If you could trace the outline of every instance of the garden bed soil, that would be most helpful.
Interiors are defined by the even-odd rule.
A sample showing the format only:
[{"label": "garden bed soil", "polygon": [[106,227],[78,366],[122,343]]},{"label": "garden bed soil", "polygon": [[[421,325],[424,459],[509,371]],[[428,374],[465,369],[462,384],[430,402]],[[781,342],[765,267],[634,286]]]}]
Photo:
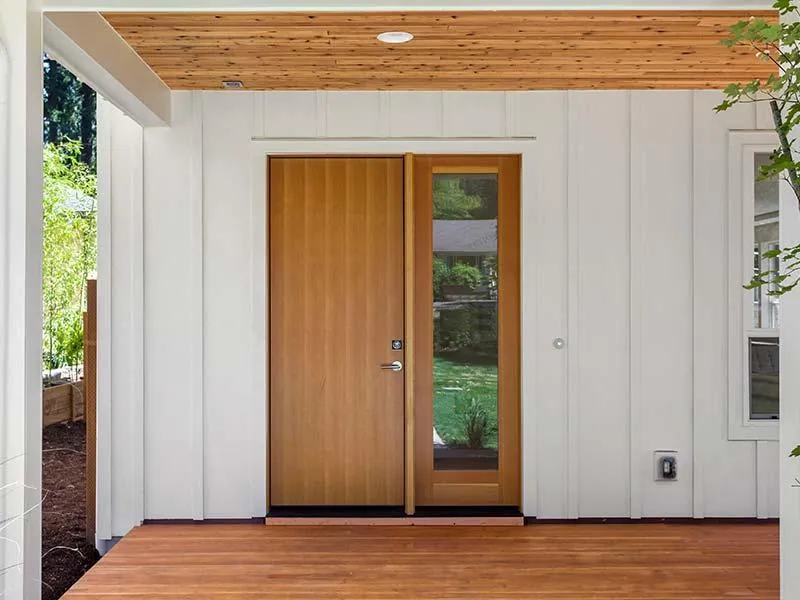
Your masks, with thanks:
[{"label": "garden bed soil", "polygon": [[43,429],[43,460],[42,483],[43,492],[42,515],[42,600],[57,600],[99,559],[96,549],[85,540],[85,423],[81,421],[68,423],[51,425]]}]

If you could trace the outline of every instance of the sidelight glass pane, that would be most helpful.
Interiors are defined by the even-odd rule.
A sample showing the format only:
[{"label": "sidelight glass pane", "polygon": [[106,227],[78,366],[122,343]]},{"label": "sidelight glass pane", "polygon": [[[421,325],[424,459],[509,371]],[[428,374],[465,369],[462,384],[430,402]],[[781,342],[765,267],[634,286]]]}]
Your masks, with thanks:
[{"label": "sidelight glass pane", "polygon": [[440,173],[433,176],[433,310],[434,468],[440,470],[496,470],[498,466],[498,184],[497,173],[475,174]]},{"label": "sidelight glass pane", "polygon": [[750,382],[750,419],[777,419],[779,414],[779,339],[774,337],[764,338],[751,337],[748,341],[749,346]]}]

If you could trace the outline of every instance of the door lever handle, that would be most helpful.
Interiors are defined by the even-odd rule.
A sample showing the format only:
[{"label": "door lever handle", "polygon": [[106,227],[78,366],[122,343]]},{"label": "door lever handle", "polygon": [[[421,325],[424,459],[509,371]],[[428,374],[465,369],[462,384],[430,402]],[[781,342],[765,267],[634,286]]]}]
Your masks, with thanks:
[{"label": "door lever handle", "polygon": [[380,368],[384,370],[389,370],[397,372],[402,371],[404,365],[398,360],[396,360],[391,363],[385,363],[380,365]]}]

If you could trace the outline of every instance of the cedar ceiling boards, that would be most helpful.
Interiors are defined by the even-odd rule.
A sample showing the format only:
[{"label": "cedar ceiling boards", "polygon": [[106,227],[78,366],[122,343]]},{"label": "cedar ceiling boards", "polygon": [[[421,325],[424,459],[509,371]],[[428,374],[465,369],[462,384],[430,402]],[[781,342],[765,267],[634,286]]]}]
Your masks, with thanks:
[{"label": "cedar ceiling boards", "polygon": [[[363,90],[691,89],[720,88],[731,82],[767,77],[774,68],[746,48],[727,49],[720,44],[732,23],[749,16],[777,20],[775,11],[530,11],[371,13],[104,13],[104,17],[173,90],[219,89],[223,80],[241,80],[249,90],[299,90],[322,89]],[[393,30],[409,31],[416,37],[407,44],[387,45],[375,40],[378,33]]]}]

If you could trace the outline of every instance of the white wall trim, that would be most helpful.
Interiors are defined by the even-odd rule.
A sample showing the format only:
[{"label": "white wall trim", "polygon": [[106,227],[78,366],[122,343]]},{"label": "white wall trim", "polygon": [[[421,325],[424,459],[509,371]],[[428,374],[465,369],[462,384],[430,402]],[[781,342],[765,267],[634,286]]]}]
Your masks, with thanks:
[{"label": "white wall trim", "polygon": [[[540,210],[538,206],[540,187],[540,179],[536,172],[528,179],[529,185],[537,185],[533,189],[525,187],[524,163],[522,166],[519,209],[520,263],[519,283],[520,337],[520,380],[519,384],[520,396],[520,433],[519,437],[523,496],[521,500],[521,511],[527,515],[539,515],[539,508],[538,445],[538,436],[526,436],[521,423],[529,423],[533,432],[537,422],[536,381],[536,360],[535,349],[531,352],[525,352],[521,350],[526,340],[536,341],[539,337],[538,322],[535,316],[538,312],[539,295],[534,293],[526,294],[521,291],[536,285],[538,259],[534,251],[535,245],[531,240],[536,234],[536,215]],[[536,483],[525,493],[526,478]],[[529,163],[528,168],[536,170],[538,165]],[[529,315],[529,319],[522,316]]]},{"label": "white wall trim", "polygon": [[[777,134],[773,131],[734,131],[729,134],[728,186],[729,194],[727,206],[728,212],[728,314],[729,318],[728,341],[728,375],[729,383],[728,406],[728,435],[730,440],[778,440],[779,421],[750,420],[747,394],[749,368],[745,350],[747,312],[746,299],[749,293],[742,288],[752,270],[752,264],[747,263],[750,254],[744,243],[751,238],[744,231],[752,232],[753,190],[753,155],[758,152],[771,152],[777,145]],[[764,330],[764,335],[769,335],[769,330]]]},{"label": "white wall trim", "polygon": [[43,20],[43,27],[46,50],[88,85],[121,110],[143,126],[169,125],[171,118],[171,91],[141,58],[118,34],[98,12],[58,12],[48,14]]},{"label": "white wall trim", "polygon": [[[266,162],[269,156],[322,154],[399,155],[410,152],[420,154],[518,154],[522,156],[521,206],[522,214],[536,200],[531,196],[536,189],[535,140],[485,138],[479,139],[451,138],[431,139],[397,138],[393,139],[291,139],[253,140],[251,148],[252,187],[252,210],[253,218],[252,257],[266,256],[267,176]],[[536,479],[536,444],[533,415],[529,405],[534,401],[520,398],[522,406],[521,430],[526,432],[522,458],[522,492],[521,505],[525,507],[536,506],[538,483]],[[253,260],[254,299],[253,324],[265,331],[257,319],[259,314],[266,315],[267,260],[262,264]],[[264,352],[258,356],[261,345],[258,341],[254,345],[253,383],[255,399],[267,396],[267,360],[268,345],[265,338],[263,344]],[[253,504],[255,510],[263,500],[261,489],[267,489],[268,483],[265,467],[263,482],[253,482]],[[520,251],[521,257],[534,256],[535,242],[532,238],[522,238]],[[521,331],[529,331],[535,327],[535,313],[525,312],[521,314]],[[535,354],[535,339],[521,338],[521,357]],[[520,280],[528,281],[527,272],[535,267],[532,262],[522,260]],[[256,329],[253,333],[255,339],[261,334]],[[268,407],[268,397],[264,405]],[[269,443],[267,430],[267,448]]]},{"label": "white wall trim", "polygon": [[253,463],[250,468],[253,518],[264,516],[269,509],[269,422],[268,399],[269,361],[267,305],[269,280],[267,273],[267,244],[269,223],[267,210],[268,168],[265,151],[257,149],[262,143],[255,143],[251,155],[251,179],[250,188],[252,192],[251,215],[251,262],[250,269],[252,285],[251,304],[251,385],[253,406],[252,410],[252,439],[259,441],[253,449]]}]

